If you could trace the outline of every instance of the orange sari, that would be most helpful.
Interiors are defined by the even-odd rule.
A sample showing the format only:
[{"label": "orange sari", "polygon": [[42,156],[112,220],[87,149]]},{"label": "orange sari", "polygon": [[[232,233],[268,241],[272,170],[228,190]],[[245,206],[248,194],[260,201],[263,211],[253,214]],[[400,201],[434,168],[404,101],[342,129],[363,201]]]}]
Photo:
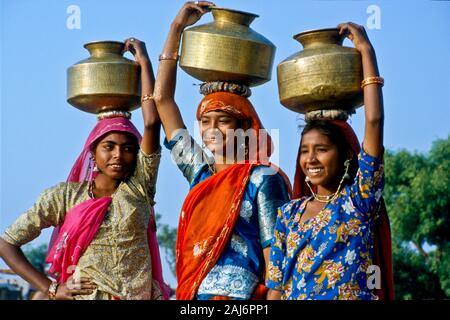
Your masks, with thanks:
[{"label": "orange sari", "polygon": [[[255,154],[249,156],[252,161],[241,164],[235,164],[201,182],[191,189],[183,205],[180,218],[176,246],[176,269],[178,284],[175,297],[179,300],[187,300],[194,299],[202,281],[218,261],[232,233],[240,212],[241,203],[253,168],[260,165],[271,165],[266,161],[271,154],[272,144],[269,134],[265,134],[266,143],[260,145]],[[216,110],[224,111],[239,119],[251,119],[251,127],[258,134],[263,127],[254,108],[248,99],[231,93],[223,92],[208,94],[200,104],[197,111],[197,120],[206,112]],[[264,297],[266,291],[262,284],[256,287],[253,296]],[[290,184],[285,174],[278,169],[280,174],[286,179],[290,195]],[[256,139],[259,143],[259,134]],[[219,299],[227,297],[216,297]]]},{"label": "orange sari", "polygon": [[176,245],[178,287],[176,293],[177,300],[188,300],[193,299],[202,281],[218,260],[232,232],[240,211],[242,197],[248,182],[251,170],[254,165],[248,164],[237,165],[232,166],[201,182],[191,190],[182,208]]}]

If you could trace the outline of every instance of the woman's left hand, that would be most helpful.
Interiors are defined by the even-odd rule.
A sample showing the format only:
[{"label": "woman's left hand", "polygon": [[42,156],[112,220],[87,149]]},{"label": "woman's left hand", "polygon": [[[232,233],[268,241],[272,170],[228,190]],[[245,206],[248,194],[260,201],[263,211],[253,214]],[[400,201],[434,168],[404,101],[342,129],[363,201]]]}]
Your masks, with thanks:
[{"label": "woman's left hand", "polygon": [[346,23],[338,24],[337,28],[340,29],[340,34],[345,34],[352,42],[357,50],[362,53],[368,50],[370,51],[373,50],[372,44],[371,44],[364,27],[355,23],[351,22]]},{"label": "woman's left hand", "polygon": [[132,53],[136,61],[142,68],[143,64],[149,64],[150,62],[145,43],[135,38],[129,38],[125,40],[125,45],[124,52],[128,51]]}]

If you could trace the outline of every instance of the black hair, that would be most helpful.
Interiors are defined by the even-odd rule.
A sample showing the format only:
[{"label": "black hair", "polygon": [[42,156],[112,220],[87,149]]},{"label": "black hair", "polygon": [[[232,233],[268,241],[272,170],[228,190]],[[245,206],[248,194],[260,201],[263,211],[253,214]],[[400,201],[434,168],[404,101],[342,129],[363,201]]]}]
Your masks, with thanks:
[{"label": "black hair", "polygon": [[[335,145],[336,145],[339,153],[339,161],[344,167],[344,163],[349,157],[349,155],[352,155],[349,169],[348,173],[351,178],[343,182],[346,184],[353,183],[355,177],[358,169],[359,169],[357,156],[347,140],[344,134],[340,128],[336,125],[329,121],[325,120],[311,120],[304,126],[301,135],[303,139],[303,135],[313,130],[318,130],[322,134],[328,137],[329,140]],[[302,141],[301,139],[300,146],[301,146]]]}]

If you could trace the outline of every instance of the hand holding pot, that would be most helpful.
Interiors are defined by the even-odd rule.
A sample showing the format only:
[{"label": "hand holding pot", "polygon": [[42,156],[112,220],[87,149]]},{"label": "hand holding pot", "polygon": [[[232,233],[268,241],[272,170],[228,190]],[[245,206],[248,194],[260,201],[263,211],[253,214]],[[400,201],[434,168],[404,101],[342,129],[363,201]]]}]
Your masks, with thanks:
[{"label": "hand holding pot", "polygon": [[186,2],[181,9],[175,18],[173,22],[183,27],[186,27],[194,24],[206,13],[210,11],[210,7],[215,5],[214,3],[207,1],[197,1],[193,2]]},{"label": "hand holding pot", "polygon": [[366,51],[372,51],[373,49],[372,45],[363,26],[357,24],[352,22],[343,23],[336,26],[340,29],[339,34],[345,34],[352,42],[357,50],[362,53]]},{"label": "hand holding pot", "polygon": [[124,52],[129,51],[132,53],[135,58],[135,60],[139,65],[143,66],[143,64],[148,64],[150,61],[147,51],[145,43],[135,38],[129,38],[124,41],[125,45]]}]

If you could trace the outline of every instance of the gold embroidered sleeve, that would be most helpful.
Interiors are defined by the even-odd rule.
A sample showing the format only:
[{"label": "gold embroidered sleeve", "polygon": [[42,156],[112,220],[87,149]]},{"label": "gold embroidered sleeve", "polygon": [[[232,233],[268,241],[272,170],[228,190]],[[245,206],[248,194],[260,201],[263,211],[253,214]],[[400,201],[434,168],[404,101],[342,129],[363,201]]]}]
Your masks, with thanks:
[{"label": "gold embroidered sleeve", "polygon": [[40,196],[35,204],[18,218],[4,233],[1,237],[7,242],[16,246],[21,246],[31,241],[39,236],[42,229],[58,225],[63,219],[66,212],[66,183],[61,183],[53,187],[45,190]]},{"label": "gold embroidered sleeve", "polygon": [[155,204],[154,199],[156,191],[156,185],[158,172],[161,156],[161,147],[157,151],[149,155],[145,154],[142,150],[139,151],[138,156],[134,177],[137,182],[140,186],[143,191],[145,196],[150,200],[152,206]]}]

